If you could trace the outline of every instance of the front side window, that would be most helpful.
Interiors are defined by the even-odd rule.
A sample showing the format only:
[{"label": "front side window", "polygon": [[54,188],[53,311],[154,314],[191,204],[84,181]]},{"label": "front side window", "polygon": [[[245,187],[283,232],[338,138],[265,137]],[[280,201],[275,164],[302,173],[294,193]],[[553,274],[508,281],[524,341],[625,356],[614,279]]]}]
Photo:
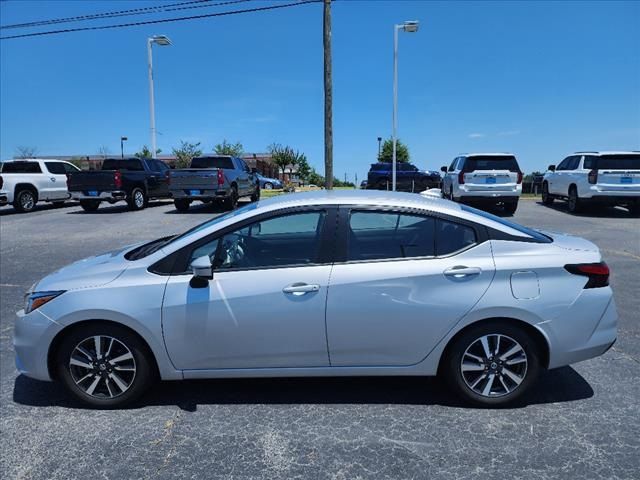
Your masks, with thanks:
[{"label": "front side window", "polygon": [[74,165],[69,163],[65,163],[61,164],[63,165],[65,172],[65,173],[69,174],[74,173],[80,171],[80,169]]},{"label": "front side window", "polygon": [[311,265],[317,263],[322,230],[326,213],[321,210],[312,212],[294,213],[259,221],[238,229],[193,250],[190,256],[190,262],[201,256],[208,255],[212,258],[215,268],[219,270],[267,268],[290,266]]},{"label": "front side window", "polygon": [[434,237],[435,219],[418,215],[398,213],[354,211],[350,215],[348,245],[348,261],[360,261],[431,256],[435,253]]},{"label": "front side window", "polygon": [[567,168],[572,157],[567,157],[557,166],[556,171],[568,170],[567,169]]},{"label": "front side window", "polygon": [[455,166],[458,160],[458,158],[455,158],[450,165],[448,171],[450,172],[455,170]]},{"label": "front side window", "polygon": [[52,174],[55,174],[64,175],[67,173],[65,169],[63,164],[59,162],[45,162],[46,167],[48,171]]}]

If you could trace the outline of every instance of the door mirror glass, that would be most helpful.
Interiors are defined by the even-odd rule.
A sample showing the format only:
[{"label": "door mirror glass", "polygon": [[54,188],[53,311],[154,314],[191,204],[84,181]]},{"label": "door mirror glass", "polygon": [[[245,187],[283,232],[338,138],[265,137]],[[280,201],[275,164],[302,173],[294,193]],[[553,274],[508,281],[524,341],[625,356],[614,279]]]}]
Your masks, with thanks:
[{"label": "door mirror glass", "polygon": [[446,166],[442,166],[440,169],[441,171],[446,173],[447,172],[447,168]]},{"label": "door mirror glass", "polygon": [[195,278],[199,278],[209,280],[213,279],[213,268],[210,257],[208,255],[204,255],[195,259],[191,264],[192,273]]},{"label": "door mirror glass", "polygon": [[549,165],[548,168],[549,171],[555,172],[556,168],[556,166],[554,165]]}]

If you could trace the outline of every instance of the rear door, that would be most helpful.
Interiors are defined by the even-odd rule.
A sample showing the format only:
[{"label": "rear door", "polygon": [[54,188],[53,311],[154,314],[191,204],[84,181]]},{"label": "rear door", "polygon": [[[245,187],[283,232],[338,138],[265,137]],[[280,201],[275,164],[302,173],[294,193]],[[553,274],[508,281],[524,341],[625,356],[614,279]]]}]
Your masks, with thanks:
[{"label": "rear door", "polygon": [[616,155],[606,155],[587,157],[585,160],[585,168],[596,169],[598,173],[597,182],[597,187],[603,191],[618,192],[637,192],[640,196],[640,154],[620,154]]},{"label": "rear door", "polygon": [[327,303],[327,334],[331,366],[403,366],[415,364],[423,360],[448,331],[474,306],[490,285],[495,269],[488,241],[484,241],[484,230],[461,222],[408,211],[383,211],[342,208],[340,212],[340,230],[339,257],[332,270]]}]

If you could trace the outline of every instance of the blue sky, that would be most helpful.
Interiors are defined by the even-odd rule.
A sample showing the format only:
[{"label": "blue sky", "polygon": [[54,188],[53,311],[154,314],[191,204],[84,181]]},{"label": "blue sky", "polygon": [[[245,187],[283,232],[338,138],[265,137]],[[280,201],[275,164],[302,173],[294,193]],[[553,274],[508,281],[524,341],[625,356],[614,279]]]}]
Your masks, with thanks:
[{"label": "blue sky", "polygon": [[[586,149],[640,149],[640,2],[484,2],[363,1],[343,0],[333,4],[334,158],[336,176],[363,179],[377,152],[377,136],[391,136],[393,24],[412,19],[422,22],[418,34],[401,33],[399,63],[399,137],[409,145],[413,162],[423,168],[436,169],[463,151],[511,151],[517,155],[524,171],[540,170],[572,151]],[[102,144],[118,155],[120,135],[129,136],[127,150],[133,152],[149,142],[149,109],[146,63],[146,37],[166,33],[175,45],[154,49],[158,145],[166,153],[181,140],[201,141],[206,150],[223,139],[242,142],[247,152],[261,152],[274,141],[301,149],[321,173],[323,168],[323,108],[322,5],[314,4],[266,12],[167,24],[0,41],[0,156],[10,159],[18,145],[36,146],[40,154],[96,154]],[[0,2],[1,25],[149,6],[151,1],[9,1]],[[91,23],[98,25],[148,19],[150,14]],[[225,10],[218,7],[165,14],[169,17]],[[278,3],[256,1],[225,8],[232,9]],[[59,26],[87,26],[89,21]],[[19,31],[1,30],[3,35]]]}]

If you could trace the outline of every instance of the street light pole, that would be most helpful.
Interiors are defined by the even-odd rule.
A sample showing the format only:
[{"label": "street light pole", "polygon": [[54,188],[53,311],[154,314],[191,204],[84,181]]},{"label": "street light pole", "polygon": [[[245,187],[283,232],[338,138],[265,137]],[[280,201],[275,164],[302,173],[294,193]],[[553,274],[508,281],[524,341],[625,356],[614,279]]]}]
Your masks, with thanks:
[{"label": "street light pole", "polygon": [[377,137],[378,145],[378,161],[380,161],[381,155],[381,145],[382,137]]},{"label": "street light pole", "polygon": [[124,154],[123,145],[124,141],[126,141],[129,139],[125,136],[121,136],[121,159],[124,159]]},{"label": "street light pole", "polygon": [[172,44],[169,38],[163,35],[160,35],[147,38],[148,64],[148,76],[149,86],[150,108],[150,122],[151,144],[151,150],[152,158],[156,159],[156,153],[157,149],[156,140],[155,115],[154,94],[153,69],[152,52],[152,46],[154,43],[160,46],[168,46]]},{"label": "street light pole", "polygon": [[401,29],[406,32],[417,32],[419,23],[416,21],[406,21],[402,24],[398,24],[394,25],[394,54],[393,77],[393,110],[392,141],[393,145],[392,156],[392,190],[396,192],[396,179],[397,161],[396,157],[397,153],[397,91],[398,87],[397,70],[398,42],[398,31]]}]

